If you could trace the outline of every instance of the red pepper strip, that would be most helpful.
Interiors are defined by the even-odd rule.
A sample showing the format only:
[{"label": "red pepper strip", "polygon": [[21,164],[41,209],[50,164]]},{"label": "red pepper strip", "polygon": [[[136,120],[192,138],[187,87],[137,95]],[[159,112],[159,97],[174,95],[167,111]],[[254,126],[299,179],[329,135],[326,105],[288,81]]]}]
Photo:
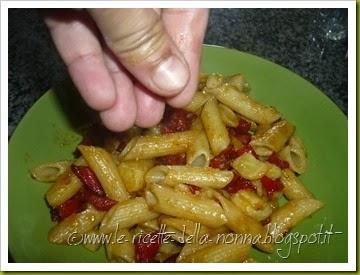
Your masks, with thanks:
[{"label": "red pepper strip", "polygon": [[273,180],[265,176],[263,176],[260,180],[262,184],[262,185],[266,191],[269,198],[271,198],[274,192],[276,192],[281,191],[284,187],[280,180],[279,179]]},{"label": "red pepper strip", "polygon": [[239,149],[236,149],[231,145],[228,147],[223,151],[212,159],[210,161],[210,167],[216,168],[224,170],[232,168],[231,167],[231,161],[235,159],[245,153],[252,153],[257,159],[258,157],[253,149],[250,145],[245,145]]},{"label": "red pepper strip", "polygon": [[161,128],[161,132],[162,134],[171,133],[189,130],[191,126],[193,120],[196,116],[193,114],[180,109],[176,109],[170,108],[172,109],[167,109],[164,116],[163,127]]},{"label": "red pepper strip", "polygon": [[55,212],[61,220],[62,220],[74,213],[80,212],[82,209],[83,202],[76,193],[74,196],[55,208]]},{"label": "red pepper strip", "polygon": [[248,189],[252,191],[256,191],[256,189],[254,185],[249,180],[242,178],[239,174],[235,173],[234,172],[234,177],[230,183],[223,188],[223,190],[224,190],[231,194],[237,193],[240,190]]},{"label": "red pepper strip", "polygon": [[104,191],[98,179],[95,174],[89,167],[85,166],[79,166],[71,165],[71,168],[73,172],[80,180],[80,181],[92,191],[96,193],[97,195],[102,196],[104,195]]},{"label": "red pepper strip", "polygon": [[201,188],[197,186],[191,184],[187,184],[191,193],[194,194],[195,194],[201,190]]},{"label": "red pepper strip", "polygon": [[243,119],[242,118],[239,122],[238,126],[234,128],[234,127],[229,128],[229,133],[233,136],[240,140],[243,144],[248,144],[251,140],[251,135],[248,133],[251,127],[251,124],[245,120]]},{"label": "red pepper strip", "polygon": [[223,170],[231,168],[231,161],[237,157],[238,157],[238,153],[232,145],[230,145],[223,151],[212,159],[211,158],[209,166],[215,168],[221,169]]},{"label": "red pepper strip", "polygon": [[116,201],[104,196],[99,196],[95,193],[93,191],[84,189],[84,192],[85,200],[91,204],[98,210],[103,211],[107,211],[111,209],[111,208],[118,202]]},{"label": "red pepper strip", "polygon": [[186,155],[184,154],[178,154],[176,155],[170,155],[156,158],[155,162],[159,165],[185,165],[186,163]]},{"label": "red pepper strip", "polygon": [[251,123],[243,119],[240,119],[240,120],[236,128],[235,129],[236,133],[239,134],[247,134],[249,131],[251,127]]},{"label": "red pepper strip", "polygon": [[240,134],[235,137],[240,140],[242,144],[249,144],[251,140],[251,135],[249,134]]},{"label": "red pepper strip", "polygon": [[268,161],[273,164],[277,166],[282,169],[290,168],[289,167],[289,163],[287,161],[280,159],[276,153],[274,152],[275,153],[271,153],[273,154],[269,156]]},{"label": "red pepper strip", "polygon": [[139,236],[139,237],[135,239],[135,247],[136,261],[138,262],[145,263],[154,262],[154,259],[160,247],[161,243],[161,239],[159,234],[157,233],[150,233],[152,234],[147,234],[143,236]]}]

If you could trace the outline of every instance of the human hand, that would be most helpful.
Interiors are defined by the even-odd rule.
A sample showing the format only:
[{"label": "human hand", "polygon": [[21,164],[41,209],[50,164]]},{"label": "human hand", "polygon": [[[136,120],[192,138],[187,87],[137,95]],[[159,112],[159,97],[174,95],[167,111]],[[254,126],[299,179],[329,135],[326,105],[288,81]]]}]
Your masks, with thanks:
[{"label": "human hand", "polygon": [[208,10],[204,9],[99,9],[79,10],[67,9],[54,12],[45,16],[45,21],[50,30],[54,42],[73,80],[85,102],[92,108],[100,112],[100,116],[105,126],[114,131],[124,131],[135,124],[141,127],[152,127],[161,120],[166,103],[177,108],[182,107],[189,103],[196,89],[198,76],[201,48],[208,18]]}]

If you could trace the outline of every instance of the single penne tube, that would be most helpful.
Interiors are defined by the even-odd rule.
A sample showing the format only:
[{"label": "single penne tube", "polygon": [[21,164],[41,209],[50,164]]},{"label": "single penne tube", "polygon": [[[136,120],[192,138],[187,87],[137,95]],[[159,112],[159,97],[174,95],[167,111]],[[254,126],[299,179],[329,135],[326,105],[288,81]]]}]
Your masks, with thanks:
[{"label": "single penne tube", "polygon": [[308,190],[298,177],[289,169],[284,169],[283,172],[281,179],[280,179],[284,186],[283,192],[287,199],[292,200],[296,199],[313,198],[313,197],[312,193]]},{"label": "single penne tube", "polygon": [[250,91],[250,85],[242,74],[236,74],[231,76],[227,79],[227,83],[234,87],[235,88],[240,92],[247,93]]},{"label": "single penne tube", "polygon": [[196,167],[205,167],[209,166],[209,164],[211,156],[209,144],[206,135],[204,131],[200,131],[194,141],[189,147],[186,154],[187,162],[188,165]]},{"label": "single penne tube", "polygon": [[269,168],[269,165],[265,162],[263,162],[257,159],[250,153],[244,153],[233,161],[232,166],[242,177],[251,180],[255,180],[259,179],[263,176],[265,175]]},{"label": "single penne tube", "polygon": [[46,196],[46,200],[51,207],[56,207],[60,205],[69,199],[77,193],[80,189],[82,185],[82,184],[78,177],[75,175],[69,170],[67,172],[61,176],[54,182],[46,193],[45,198]]},{"label": "single penne tube", "polygon": [[239,208],[233,203],[220,194],[215,192],[215,197],[220,203],[223,209],[228,221],[226,225],[236,233],[242,236],[242,242],[249,242],[264,252],[271,253],[273,249],[273,243],[267,241],[267,233],[265,229],[260,222],[247,215]]},{"label": "single penne tube", "polygon": [[103,243],[105,239],[99,232],[97,228],[95,228],[91,230],[90,231],[83,234],[82,243],[83,247],[92,252],[94,252],[98,250]]},{"label": "single penne tube", "polygon": [[147,183],[155,183],[166,184],[172,186],[184,183],[195,185],[201,187],[209,187],[219,189],[225,187],[231,181],[233,177],[233,173],[231,171],[221,170],[209,167],[202,167],[182,166],[174,165],[166,166],[160,165],[152,168],[146,173],[145,179]]},{"label": "single penne tube", "polygon": [[191,220],[212,228],[219,227],[227,222],[227,220],[220,205],[213,200],[199,197],[198,196],[190,195],[177,191],[167,186],[153,183],[149,185],[149,189],[155,197],[157,201],[152,207],[155,211],[172,216]]},{"label": "single penne tube", "polygon": [[262,198],[260,197],[254,192],[246,190],[241,190],[231,196],[231,201],[245,213],[246,215],[251,217],[258,221],[261,221],[265,219],[271,215],[272,211],[272,209],[269,203]]},{"label": "single penne tube", "polygon": [[120,162],[118,166],[118,170],[128,192],[136,192],[144,188],[145,184],[145,180],[144,177],[147,171],[154,165],[153,160],[148,159],[150,160],[133,160]]},{"label": "single penne tube", "polygon": [[213,74],[208,75],[206,83],[206,88],[213,89],[219,87],[223,84],[224,80],[224,76],[221,74],[215,73],[211,73]]},{"label": "single penne tube", "polygon": [[166,226],[165,230],[162,232],[166,233],[164,234],[170,236],[171,239],[174,240],[179,243],[184,244],[186,243],[186,236],[182,231],[177,229],[170,226]]},{"label": "single penne tube", "polygon": [[190,144],[192,144],[194,140],[197,135],[197,131],[182,131],[184,132],[179,132],[161,135],[140,136],[133,138],[127,145],[121,153],[119,157],[122,161],[123,160],[153,159],[152,158],[183,153],[186,152]]},{"label": "single penne tube", "polygon": [[171,217],[167,216],[161,216],[159,219],[160,223],[165,225],[170,226],[178,230],[183,232],[188,235],[196,235],[202,236],[206,234],[209,234],[210,230],[209,228],[204,225],[200,225],[202,224],[187,219]]},{"label": "single penne tube", "polygon": [[48,238],[49,242],[53,243],[58,244],[72,245],[78,241],[75,240],[80,239],[84,238],[81,235],[91,230],[100,223],[104,216],[104,212],[96,210],[93,206],[89,205],[84,211],[71,215],[67,217],[56,225],[50,230],[48,234]]},{"label": "single penne tube", "polygon": [[272,179],[273,180],[280,178],[282,175],[282,170],[277,166],[273,164],[269,163],[267,163],[269,168],[268,169],[265,175],[266,176]]},{"label": "single penne tube", "polygon": [[214,229],[211,229],[209,234],[211,235],[209,236],[215,236],[226,233],[230,233],[231,231],[231,229],[230,229],[225,225],[222,226]]},{"label": "single penne tube", "polygon": [[91,169],[93,170],[100,182],[107,196],[112,199],[118,201],[123,201],[130,197],[129,196],[115,163],[111,155],[103,149],[98,147],[90,146],[79,145],[78,148]]},{"label": "single penne tube", "polygon": [[219,108],[218,110],[217,100],[214,98],[210,98],[206,103],[203,108],[201,114],[201,118],[211,149],[214,155],[217,155],[225,149],[227,148],[230,143],[230,138],[228,132],[224,123],[221,118]]},{"label": "single penne tube", "polygon": [[307,166],[307,156],[305,148],[302,142],[298,137],[294,136],[292,136],[289,141],[289,144],[282,149],[279,153],[280,157],[288,162],[291,169],[295,172],[299,174],[300,174],[304,173]]},{"label": "single penne tube", "polygon": [[209,93],[213,93],[217,99],[219,101],[241,115],[257,123],[263,124],[270,123],[270,124],[276,121],[280,118],[280,114],[275,108],[263,105],[254,100],[244,93],[240,92],[232,86],[227,84],[225,84],[220,87],[215,89],[209,89]]},{"label": "single penne tube", "polygon": [[144,133],[144,135],[161,135],[161,126],[159,125],[157,125],[146,129]]},{"label": "single penne tube", "polygon": [[320,201],[310,198],[306,198],[304,199],[292,200],[276,210],[270,217],[271,222],[267,226],[268,231],[270,235],[274,238],[287,233],[294,227],[306,218],[322,208],[324,204]]},{"label": "single penne tube", "polygon": [[191,101],[184,109],[185,110],[189,112],[195,112],[199,110],[206,102],[211,96],[211,95],[206,93],[202,91],[199,91],[195,93]]},{"label": "single penne tube", "polygon": [[174,256],[180,252],[181,250],[181,246],[180,246],[174,242],[165,242],[161,244],[157,254],[155,256],[154,260],[159,262],[161,263],[166,261],[169,257]]},{"label": "single penne tube", "polygon": [[270,124],[259,124],[256,128],[255,134],[253,138],[257,138],[261,136],[273,126]]},{"label": "single penne tube", "polygon": [[215,245],[205,247],[196,251],[193,253],[182,258],[182,262],[199,263],[237,263],[242,262],[247,259],[251,248],[251,244],[236,241],[236,234],[229,233],[224,238],[234,240],[234,241],[216,243]]},{"label": "single penne tube", "polygon": [[196,117],[193,121],[191,125],[191,130],[202,131],[204,130],[202,122],[200,117]]},{"label": "single penne tube", "polygon": [[69,168],[71,162],[69,161],[59,161],[55,162],[50,162],[39,165],[31,170],[31,173],[32,177],[38,181],[43,182],[52,182],[56,181],[59,177],[65,173],[66,173]]},{"label": "single penne tube", "polygon": [[282,120],[275,123],[271,128],[266,131],[261,135],[254,137],[250,144],[254,149],[257,154],[261,156],[268,156],[272,154],[272,152],[279,152],[284,146],[289,139],[293,134],[296,128],[286,120]]},{"label": "single penne tube", "polygon": [[237,126],[239,122],[239,118],[238,117],[233,110],[228,107],[225,105],[220,103],[218,106],[219,108],[221,118],[226,126],[232,127],[236,127]]},{"label": "single penne tube", "polygon": [[217,236],[211,236],[208,241],[201,241],[197,239],[196,239],[192,242],[186,242],[178,256],[176,260],[176,262],[184,262],[188,256],[195,253],[195,252],[205,248],[208,247],[212,246],[216,244]]},{"label": "single penne tube", "polygon": [[198,84],[198,91],[204,90],[203,89],[206,85],[207,80],[208,76],[208,74],[203,73],[199,73]]},{"label": "single penne tube", "polygon": [[130,232],[128,228],[118,229],[116,236],[114,235],[113,234],[111,242],[107,243],[105,247],[106,247],[106,253],[107,257],[110,261],[131,263],[135,262],[135,246],[133,240],[133,236]]},{"label": "single penne tube", "polygon": [[114,206],[107,212],[102,221],[99,230],[100,232],[105,234],[109,233],[114,232],[118,229],[127,228],[131,227],[135,225],[158,217],[158,214],[150,210],[144,198],[140,197],[136,197],[119,203]]},{"label": "single penne tube", "polygon": [[158,231],[160,227],[160,225],[158,219],[159,218],[154,218],[156,219],[149,220],[139,224],[140,227],[150,229],[156,231]]}]

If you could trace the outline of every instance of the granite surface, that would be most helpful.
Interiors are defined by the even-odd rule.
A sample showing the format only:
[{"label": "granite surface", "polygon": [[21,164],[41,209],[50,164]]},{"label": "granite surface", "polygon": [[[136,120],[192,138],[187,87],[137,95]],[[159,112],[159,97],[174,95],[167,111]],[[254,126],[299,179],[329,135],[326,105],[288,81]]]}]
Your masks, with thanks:
[{"label": "granite surface", "polygon": [[[318,87],[336,103],[343,112],[347,115],[347,11],[343,9],[213,9],[211,11],[205,43],[219,45],[251,53],[265,58],[292,70]],[[45,26],[37,10],[29,9],[11,9],[9,15],[9,137],[26,112],[46,90],[67,78],[66,70],[56,51]]]}]

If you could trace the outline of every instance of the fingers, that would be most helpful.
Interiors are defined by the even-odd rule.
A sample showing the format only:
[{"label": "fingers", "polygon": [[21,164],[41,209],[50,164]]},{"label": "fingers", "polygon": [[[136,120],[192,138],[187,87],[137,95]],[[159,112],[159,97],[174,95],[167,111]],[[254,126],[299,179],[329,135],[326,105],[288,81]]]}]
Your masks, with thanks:
[{"label": "fingers", "polygon": [[140,127],[147,128],[154,126],[159,123],[162,118],[165,108],[165,104],[163,99],[155,95],[143,86],[139,85],[140,84],[135,84],[135,88],[134,90],[136,98],[137,106],[138,106],[137,111],[136,120],[135,124]]},{"label": "fingers", "polygon": [[58,50],[62,58],[67,66],[74,83],[78,89],[85,101],[91,108],[101,111],[109,108],[115,103],[116,97],[115,87],[111,77],[104,63],[102,50],[97,38],[96,33],[91,23],[91,19],[85,12],[66,9],[66,11],[46,15],[45,21],[50,30],[51,35]]},{"label": "fingers", "polygon": [[160,15],[152,9],[90,9],[89,11],[96,22],[108,45],[120,60],[123,65],[147,88],[158,95],[167,97],[174,96],[180,93],[186,85],[190,76],[188,66],[183,56],[178,50],[164,28],[161,21]]},{"label": "fingers", "polygon": [[115,57],[107,50],[104,56],[105,63],[109,70],[111,74],[115,87],[117,96],[115,103],[111,108],[100,113],[100,116],[102,120],[104,125],[109,129],[116,132],[126,130],[133,126],[135,122],[137,113],[137,109],[133,83],[121,65],[117,62]]},{"label": "fingers", "polygon": [[202,45],[206,29],[208,17],[208,9],[165,9],[162,14],[162,18],[167,31],[172,38],[178,48],[183,54],[189,66],[190,72],[190,78],[188,84],[181,93],[167,100],[168,104],[178,108],[186,106],[191,100],[197,88],[200,61]]}]

